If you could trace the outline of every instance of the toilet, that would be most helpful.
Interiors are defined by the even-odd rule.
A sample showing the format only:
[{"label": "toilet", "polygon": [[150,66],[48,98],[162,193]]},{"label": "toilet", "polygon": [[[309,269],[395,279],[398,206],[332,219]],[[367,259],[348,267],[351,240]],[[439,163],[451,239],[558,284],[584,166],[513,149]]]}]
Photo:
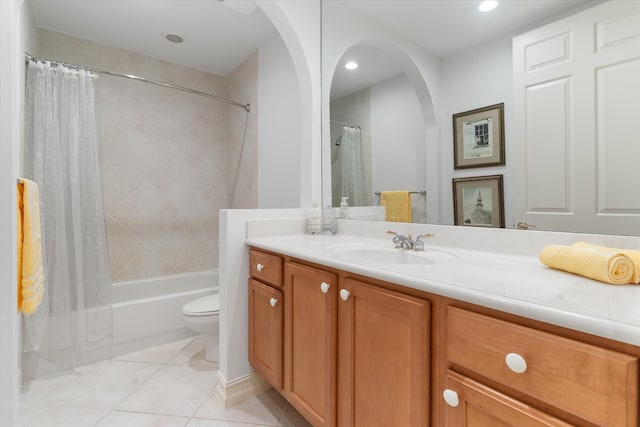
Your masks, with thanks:
[{"label": "toilet", "polygon": [[219,362],[219,314],[220,310],[219,293],[205,296],[186,303],[182,308],[183,318],[188,328],[196,332],[203,334],[205,342],[205,359],[212,362]]}]

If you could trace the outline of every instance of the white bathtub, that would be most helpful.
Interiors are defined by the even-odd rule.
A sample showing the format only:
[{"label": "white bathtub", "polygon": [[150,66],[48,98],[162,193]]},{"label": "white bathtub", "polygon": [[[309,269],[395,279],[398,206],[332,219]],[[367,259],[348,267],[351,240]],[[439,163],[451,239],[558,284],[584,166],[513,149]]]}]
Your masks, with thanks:
[{"label": "white bathtub", "polygon": [[113,338],[85,350],[82,358],[84,363],[90,363],[195,335],[185,325],[182,318],[182,306],[192,300],[218,291],[218,272],[214,270],[123,282],[113,283]]}]

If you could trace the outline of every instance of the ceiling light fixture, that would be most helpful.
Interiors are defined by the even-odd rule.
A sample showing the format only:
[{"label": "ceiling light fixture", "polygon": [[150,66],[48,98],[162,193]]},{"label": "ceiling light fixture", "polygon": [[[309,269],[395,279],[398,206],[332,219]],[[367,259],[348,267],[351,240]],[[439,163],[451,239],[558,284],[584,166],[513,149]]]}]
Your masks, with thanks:
[{"label": "ceiling light fixture", "polygon": [[494,0],[487,0],[485,1],[484,1],[479,5],[478,10],[482,12],[486,12],[490,11],[494,9],[498,6],[498,1]]},{"label": "ceiling light fixture", "polygon": [[350,61],[345,64],[345,68],[348,70],[354,70],[358,68],[358,64],[357,63],[353,61]]},{"label": "ceiling light fixture", "polygon": [[165,36],[168,41],[175,43],[181,43],[184,41],[183,37],[177,34],[171,33]]}]

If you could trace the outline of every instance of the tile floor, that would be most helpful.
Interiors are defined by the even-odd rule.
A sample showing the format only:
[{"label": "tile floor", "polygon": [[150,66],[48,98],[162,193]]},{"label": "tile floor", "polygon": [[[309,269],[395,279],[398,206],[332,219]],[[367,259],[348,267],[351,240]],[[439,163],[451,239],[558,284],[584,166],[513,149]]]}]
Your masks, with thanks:
[{"label": "tile floor", "polygon": [[195,337],[155,347],[85,366],[45,379],[33,381],[20,396],[21,427],[215,427],[244,427],[267,426],[302,427],[311,426],[278,393],[273,390],[230,408],[225,409],[213,394],[216,382],[217,365],[204,360],[204,349],[201,337]]}]

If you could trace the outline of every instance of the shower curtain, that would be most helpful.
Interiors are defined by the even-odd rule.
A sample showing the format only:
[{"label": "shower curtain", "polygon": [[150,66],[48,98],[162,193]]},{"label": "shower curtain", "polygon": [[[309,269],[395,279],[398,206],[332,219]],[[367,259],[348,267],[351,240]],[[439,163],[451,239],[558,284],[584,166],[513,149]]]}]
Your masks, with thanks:
[{"label": "shower curtain", "polygon": [[340,197],[349,197],[348,202],[350,206],[366,206],[370,204],[368,195],[372,192],[367,186],[367,180],[365,174],[365,168],[363,156],[363,149],[361,139],[361,130],[356,128],[345,126],[343,129],[342,142],[340,145],[343,151],[342,160],[342,185]]},{"label": "shower curtain", "polygon": [[81,363],[81,351],[95,343],[110,336],[112,332],[112,301],[103,205],[101,174],[93,81],[94,75],[88,71],[72,69],[62,65],[41,61],[29,61],[27,68],[25,111],[24,175],[39,184],[43,233],[43,252],[46,282],[46,295],[50,313],[36,311],[35,315],[25,316],[23,326],[23,375],[27,381],[37,372],[48,372],[69,369]]}]

